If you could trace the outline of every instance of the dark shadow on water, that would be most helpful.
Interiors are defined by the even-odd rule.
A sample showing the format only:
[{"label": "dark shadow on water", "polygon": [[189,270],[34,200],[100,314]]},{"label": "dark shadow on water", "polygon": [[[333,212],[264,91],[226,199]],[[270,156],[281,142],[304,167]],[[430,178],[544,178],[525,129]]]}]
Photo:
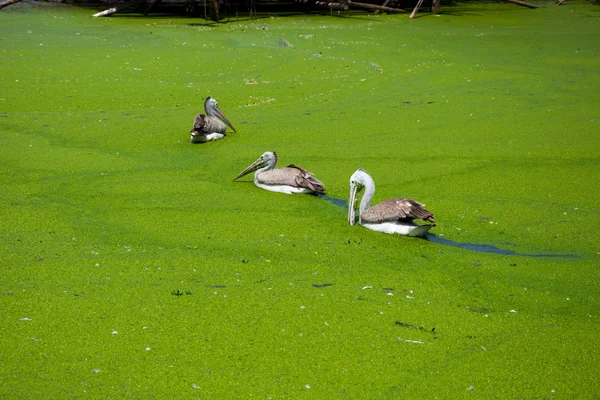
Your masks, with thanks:
[{"label": "dark shadow on water", "polygon": [[[461,243],[429,233],[427,233],[423,239],[437,244],[460,248],[472,251],[505,255],[547,258],[577,258],[577,255],[569,254],[540,254],[520,253],[510,250],[502,249],[492,245],[468,243]],[[342,207],[346,209],[348,208],[348,200],[335,198],[318,192],[315,196],[325,200],[330,203],[336,206]]]},{"label": "dark shadow on water", "polygon": [[504,255],[509,255],[530,257],[551,258],[577,258],[577,256],[572,254],[540,254],[520,253],[510,250],[502,249],[492,245],[467,243],[460,243],[428,233],[424,239],[433,243],[466,249],[466,250]]},{"label": "dark shadow on water", "polygon": [[334,198],[322,193],[315,193],[315,197],[316,196],[327,201],[332,204],[336,206],[342,207],[347,209],[348,207],[348,201],[343,199]]}]

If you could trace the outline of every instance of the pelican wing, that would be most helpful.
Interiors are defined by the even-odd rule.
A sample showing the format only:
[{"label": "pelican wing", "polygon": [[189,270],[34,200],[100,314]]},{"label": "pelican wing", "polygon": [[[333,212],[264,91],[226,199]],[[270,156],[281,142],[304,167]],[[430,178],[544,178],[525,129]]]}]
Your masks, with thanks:
[{"label": "pelican wing", "polygon": [[205,124],[205,121],[206,115],[202,114],[198,114],[195,118],[193,128],[192,130],[195,131],[201,131],[203,128]]},{"label": "pelican wing", "polygon": [[259,173],[256,179],[259,183],[269,185],[286,185],[288,186],[305,188],[319,192],[324,192],[325,189],[322,183],[311,175],[308,171],[302,169],[294,166],[289,166],[285,168],[279,168]]},{"label": "pelican wing", "polygon": [[397,221],[411,221],[417,219],[425,220],[431,222],[436,222],[431,212],[425,209],[423,204],[411,199],[402,199],[396,198],[383,201],[369,208],[363,213],[361,215],[361,221],[369,223],[377,223]]},{"label": "pelican wing", "polygon": [[300,167],[290,164],[285,168],[291,169],[295,169],[297,172],[295,178],[297,186],[301,187],[305,187],[317,192],[325,192],[326,190],[323,183],[321,182],[312,175],[312,173]]},{"label": "pelican wing", "polygon": [[195,119],[193,128],[191,132],[202,133],[226,133],[226,126],[219,120],[215,117],[209,116],[202,114],[198,114]]}]

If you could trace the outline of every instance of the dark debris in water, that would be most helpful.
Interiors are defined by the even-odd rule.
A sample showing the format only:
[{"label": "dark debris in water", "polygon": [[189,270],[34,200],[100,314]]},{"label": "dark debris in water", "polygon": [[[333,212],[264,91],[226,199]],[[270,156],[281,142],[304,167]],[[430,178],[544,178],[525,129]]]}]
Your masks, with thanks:
[{"label": "dark debris in water", "polygon": [[411,324],[400,321],[395,321],[395,325],[406,328],[417,329],[424,332],[433,334],[437,334],[438,333],[434,330],[437,328],[433,327],[430,329],[420,326],[421,327],[417,327]]},{"label": "dark debris in water", "polygon": [[363,243],[363,239],[361,238],[360,240],[348,239],[346,243],[349,245],[361,245]]}]

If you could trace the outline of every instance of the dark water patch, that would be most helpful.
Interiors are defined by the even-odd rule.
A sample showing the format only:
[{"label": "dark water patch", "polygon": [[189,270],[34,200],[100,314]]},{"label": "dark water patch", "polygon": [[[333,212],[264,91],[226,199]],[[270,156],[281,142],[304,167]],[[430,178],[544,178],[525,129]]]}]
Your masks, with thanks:
[{"label": "dark water patch", "polygon": [[508,255],[532,257],[553,258],[577,258],[578,256],[571,254],[543,254],[521,253],[506,249],[502,249],[492,245],[484,244],[462,243],[456,242],[452,240],[440,237],[433,234],[426,234],[425,239],[431,242],[444,245],[466,249],[466,250],[504,255]]},{"label": "dark water patch", "polygon": [[328,195],[321,193],[315,193],[316,196],[325,200],[336,206],[343,207],[347,209],[348,205],[348,201],[344,199],[340,199],[328,196]]}]

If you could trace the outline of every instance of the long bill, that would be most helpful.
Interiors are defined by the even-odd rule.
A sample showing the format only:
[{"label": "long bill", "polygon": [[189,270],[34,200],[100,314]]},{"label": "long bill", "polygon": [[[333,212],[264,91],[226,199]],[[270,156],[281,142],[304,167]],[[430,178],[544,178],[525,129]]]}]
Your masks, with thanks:
[{"label": "long bill", "polygon": [[262,158],[259,158],[250,165],[244,170],[236,176],[233,180],[234,181],[248,174],[257,170],[263,166],[263,162]]},{"label": "long bill", "polygon": [[353,185],[351,185],[350,190],[350,197],[348,205],[348,221],[350,225],[355,225],[355,207],[356,197],[358,190],[357,186]]},{"label": "long bill", "polygon": [[237,132],[236,130],[231,123],[226,117],[218,105],[215,108],[215,113],[219,119],[220,119],[229,127],[235,132]]}]

